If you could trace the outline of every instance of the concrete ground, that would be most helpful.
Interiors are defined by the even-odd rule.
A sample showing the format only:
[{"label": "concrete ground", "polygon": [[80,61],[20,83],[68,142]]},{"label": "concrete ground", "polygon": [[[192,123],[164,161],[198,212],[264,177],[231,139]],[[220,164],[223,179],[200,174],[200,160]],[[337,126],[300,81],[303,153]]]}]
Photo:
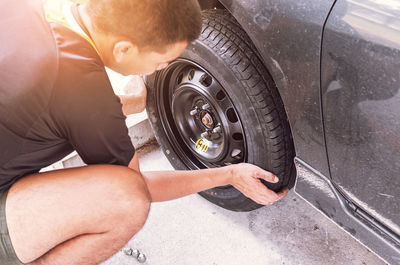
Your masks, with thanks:
[{"label": "concrete ground", "polygon": [[[270,206],[246,213],[231,212],[210,203],[197,194],[190,195],[176,200],[152,204],[148,219],[144,227],[125,246],[138,249],[147,256],[147,261],[143,264],[154,265],[267,265],[271,264],[340,265],[380,265],[385,263],[341,229],[291,191],[286,198]],[[174,170],[156,143],[138,149],[141,170]],[[101,265],[126,265],[141,264],[131,256],[126,256],[121,250]]]}]

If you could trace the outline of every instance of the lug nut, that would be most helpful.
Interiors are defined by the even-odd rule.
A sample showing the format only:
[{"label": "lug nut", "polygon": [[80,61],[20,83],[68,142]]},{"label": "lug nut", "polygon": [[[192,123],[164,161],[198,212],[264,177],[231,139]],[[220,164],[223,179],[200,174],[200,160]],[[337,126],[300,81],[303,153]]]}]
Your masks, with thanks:
[{"label": "lug nut", "polygon": [[193,116],[197,114],[198,112],[197,108],[194,109],[190,111],[190,115]]},{"label": "lug nut", "polygon": [[221,132],[221,128],[222,127],[219,126],[215,127],[212,131],[212,133],[217,133]]},{"label": "lug nut", "polygon": [[202,108],[204,110],[211,108],[209,107],[211,106],[207,103],[203,105]]},{"label": "lug nut", "polygon": [[136,258],[139,258],[137,257],[141,254],[140,253],[138,249],[134,249],[133,248],[132,253],[131,255]]},{"label": "lug nut", "polygon": [[201,135],[202,138],[207,138],[209,136],[209,132],[207,130],[205,133],[204,131]]},{"label": "lug nut", "polygon": [[132,251],[134,251],[130,248],[125,248],[123,251],[125,255],[131,256],[132,255]]},{"label": "lug nut", "polygon": [[145,254],[142,253],[141,252],[137,258],[140,263],[142,263],[146,262],[146,258]]}]

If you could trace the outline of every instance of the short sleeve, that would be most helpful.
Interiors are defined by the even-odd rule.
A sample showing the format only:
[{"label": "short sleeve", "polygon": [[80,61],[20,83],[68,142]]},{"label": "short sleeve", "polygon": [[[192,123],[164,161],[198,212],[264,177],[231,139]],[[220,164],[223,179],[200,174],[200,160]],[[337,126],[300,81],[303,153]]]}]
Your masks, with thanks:
[{"label": "short sleeve", "polygon": [[71,81],[68,74],[64,77],[60,77],[56,85],[55,92],[54,101],[52,105],[52,114],[56,121],[59,134],[66,138],[71,145],[81,157],[86,164],[114,164],[127,166],[135,153],[135,149],[128,134],[124,116],[119,98],[114,94],[109,80],[104,68],[94,67],[75,74]]}]

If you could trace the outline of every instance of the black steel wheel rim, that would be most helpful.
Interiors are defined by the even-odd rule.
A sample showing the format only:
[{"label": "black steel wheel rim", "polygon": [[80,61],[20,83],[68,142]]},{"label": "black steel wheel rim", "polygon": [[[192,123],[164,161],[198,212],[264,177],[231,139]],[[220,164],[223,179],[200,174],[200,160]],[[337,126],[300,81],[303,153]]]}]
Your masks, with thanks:
[{"label": "black steel wheel rim", "polygon": [[164,130],[172,147],[184,164],[191,169],[196,169],[216,167],[243,162],[247,161],[247,146],[243,126],[235,107],[225,90],[220,84],[209,72],[199,65],[189,60],[179,59],[171,63],[168,67],[157,73],[157,107]]}]

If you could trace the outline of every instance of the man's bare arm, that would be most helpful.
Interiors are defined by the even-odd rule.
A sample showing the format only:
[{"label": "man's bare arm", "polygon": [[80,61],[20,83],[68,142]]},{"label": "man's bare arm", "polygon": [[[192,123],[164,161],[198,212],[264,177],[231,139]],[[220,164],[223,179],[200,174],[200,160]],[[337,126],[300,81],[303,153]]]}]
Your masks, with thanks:
[{"label": "man's bare arm", "polygon": [[142,112],[146,106],[146,101],[147,93],[145,85],[141,77],[139,76],[132,76],[131,80],[126,85],[123,90],[124,94],[118,96],[121,102],[124,115],[128,115]]},{"label": "man's bare arm", "polygon": [[[239,164],[217,168],[203,169],[199,170],[155,171],[141,172],[147,185],[151,197],[153,202],[158,202],[171,200],[195,193],[218,186],[232,185],[239,190],[246,196],[250,198],[257,203],[265,205],[270,204],[286,196],[288,190],[286,189],[279,193],[276,193],[268,189],[258,178],[271,182],[276,182],[275,176],[271,173],[251,164],[243,163]],[[136,153],[131,162],[129,167],[139,172],[139,162]]]},{"label": "man's bare arm", "polygon": [[146,182],[153,202],[158,202],[171,200],[186,196],[195,193],[218,186],[228,185],[230,176],[229,170],[226,168],[215,168],[211,169],[193,170],[161,171],[154,171],[142,172]]}]

